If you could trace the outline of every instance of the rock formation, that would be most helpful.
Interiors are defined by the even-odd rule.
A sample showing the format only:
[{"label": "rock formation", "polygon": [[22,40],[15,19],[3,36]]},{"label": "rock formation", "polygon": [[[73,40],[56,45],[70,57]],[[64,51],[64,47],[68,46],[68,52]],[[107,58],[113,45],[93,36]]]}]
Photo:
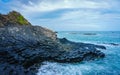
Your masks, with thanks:
[{"label": "rock formation", "polygon": [[6,26],[11,25],[9,26],[14,25],[16,25],[14,26],[19,25],[31,25],[31,23],[26,20],[21,14],[15,11],[12,11],[10,12],[6,15],[0,14],[0,26]]},{"label": "rock formation", "polygon": [[[79,62],[85,60],[93,60],[97,58],[102,58],[106,55],[100,51],[96,48],[107,49],[103,46],[95,45],[94,44],[82,43],[78,43],[70,41],[65,38],[61,39],[57,38],[57,37],[56,33],[48,29],[44,28],[40,26],[31,26],[31,25],[28,21],[28,24],[24,25],[22,25],[16,21],[11,24],[11,20],[9,26],[9,20],[5,20],[4,23],[2,18],[1,20],[2,14],[0,17],[0,23],[2,27],[0,29],[0,74],[3,75],[33,75],[36,73],[37,69],[41,62],[46,61],[51,61],[63,63],[70,62],[68,63]],[[16,15],[15,17],[17,17]],[[18,25],[15,25],[16,24]]]}]

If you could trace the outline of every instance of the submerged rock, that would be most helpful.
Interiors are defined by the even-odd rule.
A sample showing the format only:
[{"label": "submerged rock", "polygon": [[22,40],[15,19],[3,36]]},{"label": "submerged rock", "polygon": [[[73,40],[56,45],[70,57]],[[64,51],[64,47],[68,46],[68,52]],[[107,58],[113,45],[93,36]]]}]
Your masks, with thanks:
[{"label": "submerged rock", "polygon": [[120,44],[116,43],[104,43],[104,44],[116,46],[120,46]]},{"label": "submerged rock", "polygon": [[98,35],[95,33],[85,33],[82,35]]}]

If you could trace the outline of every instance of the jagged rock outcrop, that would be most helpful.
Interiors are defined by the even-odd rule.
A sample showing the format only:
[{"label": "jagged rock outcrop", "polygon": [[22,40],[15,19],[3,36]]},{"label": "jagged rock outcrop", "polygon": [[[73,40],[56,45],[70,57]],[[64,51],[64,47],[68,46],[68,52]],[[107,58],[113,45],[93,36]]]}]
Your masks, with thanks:
[{"label": "jagged rock outcrop", "polygon": [[7,22],[5,19],[5,23],[1,20],[0,20],[3,25],[4,26],[0,27],[0,74],[3,75],[33,75],[36,73],[37,69],[41,62],[46,61],[50,61],[63,62],[61,63],[68,62],[70,63],[75,62],[79,62],[85,60],[92,60],[98,58],[102,58],[106,55],[100,51],[96,48],[107,49],[103,46],[95,45],[93,44],[81,43],[72,42],[68,40],[65,38],[61,39],[57,38],[56,33],[50,30],[39,26],[23,25],[15,25],[10,23],[10,25],[7,23],[9,23],[8,19]]},{"label": "jagged rock outcrop", "polygon": [[12,11],[7,14],[6,15],[0,14],[0,26],[8,26],[9,24],[9,26],[13,25],[17,26],[15,25],[31,25],[31,23],[26,20],[20,13],[15,11]]},{"label": "jagged rock outcrop", "polygon": [[[28,68],[34,65],[43,61],[48,61],[50,60],[60,62],[78,62],[84,60],[91,60],[96,58],[100,58],[105,56],[104,53],[103,53],[96,49],[96,48],[100,48],[105,49],[105,47],[104,46],[92,45],[94,44],[77,43],[66,40],[68,39],[62,38],[64,39],[59,39],[57,38],[55,33],[49,30],[43,28],[39,26],[8,26],[0,28],[0,63],[6,63],[10,65],[17,65],[17,68],[19,65],[24,67],[21,68]],[[8,66],[6,69],[4,69],[6,73],[7,68],[9,68]]]}]

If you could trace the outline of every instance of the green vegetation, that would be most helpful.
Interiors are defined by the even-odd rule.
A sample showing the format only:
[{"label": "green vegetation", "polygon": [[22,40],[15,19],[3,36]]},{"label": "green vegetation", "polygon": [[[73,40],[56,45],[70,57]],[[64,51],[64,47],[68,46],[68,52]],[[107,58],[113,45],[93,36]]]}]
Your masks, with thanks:
[{"label": "green vegetation", "polygon": [[29,25],[30,24],[19,12],[13,11],[9,13],[10,16],[12,21],[17,23],[21,25]]},{"label": "green vegetation", "polygon": [[13,25],[31,25],[31,23],[27,21],[28,20],[23,17],[25,16],[22,16],[19,12],[13,11],[9,12],[10,13],[3,15],[5,14],[0,14],[0,26],[4,26]]},{"label": "green vegetation", "polygon": [[18,15],[20,16],[17,16],[17,22],[22,25],[27,25],[28,23],[24,18],[22,15]]}]

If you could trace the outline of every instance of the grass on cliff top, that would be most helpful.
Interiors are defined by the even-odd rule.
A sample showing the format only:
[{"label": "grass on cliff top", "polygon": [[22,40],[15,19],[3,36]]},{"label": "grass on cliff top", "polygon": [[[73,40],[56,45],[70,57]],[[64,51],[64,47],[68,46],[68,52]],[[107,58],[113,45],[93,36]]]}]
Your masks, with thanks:
[{"label": "grass on cliff top", "polygon": [[9,20],[15,23],[17,23],[21,25],[30,25],[30,24],[20,13],[15,11],[11,11],[10,13],[9,11],[8,18]]},{"label": "grass on cliff top", "polygon": [[22,15],[18,15],[20,16],[17,16],[17,22],[21,24],[22,25],[27,25],[28,23],[24,18]]}]

